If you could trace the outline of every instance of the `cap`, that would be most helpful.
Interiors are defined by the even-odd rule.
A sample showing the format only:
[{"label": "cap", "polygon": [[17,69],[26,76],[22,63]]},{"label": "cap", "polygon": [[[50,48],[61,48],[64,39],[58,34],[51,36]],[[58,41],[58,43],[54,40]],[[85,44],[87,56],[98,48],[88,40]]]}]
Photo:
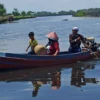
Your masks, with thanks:
[{"label": "cap", "polygon": [[72,30],[77,30],[78,32],[79,28],[77,27],[73,27]]}]

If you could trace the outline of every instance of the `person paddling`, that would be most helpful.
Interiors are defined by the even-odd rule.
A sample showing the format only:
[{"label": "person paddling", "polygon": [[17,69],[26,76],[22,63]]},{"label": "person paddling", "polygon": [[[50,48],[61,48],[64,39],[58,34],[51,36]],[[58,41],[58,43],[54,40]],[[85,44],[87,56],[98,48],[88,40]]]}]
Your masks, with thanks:
[{"label": "person paddling", "polygon": [[58,39],[59,39],[56,33],[57,32],[51,32],[46,35],[48,39],[49,42],[48,42],[46,46],[47,52],[48,55],[52,55],[57,56],[60,50],[59,47]]},{"label": "person paddling", "polygon": [[69,52],[72,53],[81,52],[81,47],[80,49],[81,43],[81,41],[84,45],[85,47],[85,38],[80,34],[78,34],[79,29],[77,28],[79,27],[73,27],[72,30],[72,32],[69,36],[69,44],[70,42]]},{"label": "person paddling", "polygon": [[29,38],[30,38],[29,44],[26,50],[26,53],[31,46],[31,51],[27,53],[30,54],[35,54],[34,49],[35,46],[39,44],[38,43],[36,39],[34,37],[34,32],[30,32],[29,34]]}]

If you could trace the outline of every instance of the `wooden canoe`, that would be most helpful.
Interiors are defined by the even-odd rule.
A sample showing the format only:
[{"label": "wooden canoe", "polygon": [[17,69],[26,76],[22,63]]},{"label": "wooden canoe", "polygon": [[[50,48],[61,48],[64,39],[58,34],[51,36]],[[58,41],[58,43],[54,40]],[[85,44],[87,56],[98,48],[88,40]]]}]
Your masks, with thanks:
[{"label": "wooden canoe", "polygon": [[42,56],[44,55],[32,55],[24,54],[6,53],[2,53],[1,51],[0,56],[0,69],[12,69],[16,68],[14,69],[21,68],[31,68],[42,67],[46,67],[58,65],[66,64],[75,62],[80,61],[91,59],[91,56],[90,51],[86,51],[84,52],[74,53],[70,54],[67,52],[60,52],[59,55],[55,56],[46,55]]}]

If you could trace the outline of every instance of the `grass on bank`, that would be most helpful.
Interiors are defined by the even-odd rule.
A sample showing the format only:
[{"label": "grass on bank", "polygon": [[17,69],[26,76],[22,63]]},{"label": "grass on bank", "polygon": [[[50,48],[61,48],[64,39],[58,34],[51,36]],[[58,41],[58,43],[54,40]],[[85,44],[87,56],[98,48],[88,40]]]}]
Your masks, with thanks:
[{"label": "grass on bank", "polygon": [[[13,16],[14,20],[24,19],[29,18],[35,18],[35,16]],[[0,22],[7,21],[9,20],[7,19],[11,16],[0,16]]]}]

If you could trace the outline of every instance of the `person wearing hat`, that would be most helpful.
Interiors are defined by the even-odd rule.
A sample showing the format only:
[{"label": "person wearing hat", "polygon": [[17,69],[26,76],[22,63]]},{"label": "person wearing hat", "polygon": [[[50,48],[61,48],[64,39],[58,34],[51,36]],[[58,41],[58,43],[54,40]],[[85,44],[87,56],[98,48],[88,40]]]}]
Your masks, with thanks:
[{"label": "person wearing hat", "polygon": [[78,34],[79,29],[77,28],[79,27],[73,27],[72,32],[69,36],[69,40],[70,44],[69,51],[71,53],[81,52],[81,47],[80,49],[81,41],[84,45],[85,47],[85,38],[80,34]]},{"label": "person wearing hat", "polygon": [[47,52],[48,55],[52,55],[57,56],[60,50],[59,47],[58,39],[59,39],[56,33],[57,32],[51,32],[46,35],[49,41],[46,46]]}]

